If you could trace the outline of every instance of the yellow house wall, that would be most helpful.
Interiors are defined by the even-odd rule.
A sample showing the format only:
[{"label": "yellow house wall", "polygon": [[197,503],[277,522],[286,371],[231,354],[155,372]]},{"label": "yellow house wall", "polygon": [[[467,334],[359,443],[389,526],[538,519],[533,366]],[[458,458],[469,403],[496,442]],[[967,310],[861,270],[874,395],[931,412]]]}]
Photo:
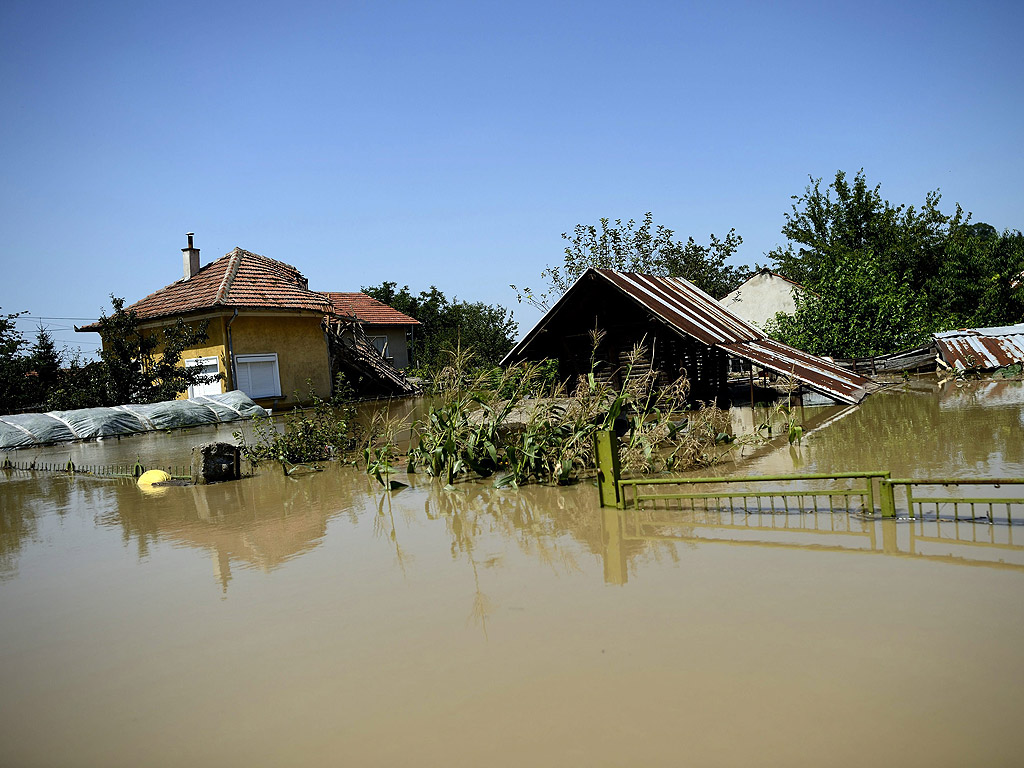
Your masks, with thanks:
[{"label": "yellow house wall", "polygon": [[[331,381],[327,343],[321,326],[322,316],[280,315],[248,315],[240,313],[230,325],[234,355],[277,353],[282,397],[278,399],[282,406],[292,405],[308,400],[307,378],[312,381],[313,390],[318,397],[327,398],[331,393]],[[201,346],[190,347],[182,352],[182,360],[216,356],[219,370],[225,377],[220,383],[222,392],[235,388],[228,359],[227,325],[232,315],[208,317],[208,340]],[[146,325],[141,329],[145,333],[160,332],[161,325]],[[190,321],[188,325],[198,326],[201,321]],[[300,400],[295,399],[295,392],[300,392]],[[179,399],[187,398],[187,394],[179,395]]]},{"label": "yellow house wall", "polygon": [[[209,319],[207,328],[208,338],[204,345],[188,348],[182,352],[182,361],[187,360],[206,357],[216,357],[218,361],[218,370],[224,377],[219,383],[221,392],[225,392],[230,378],[230,368],[228,364],[226,338],[224,329],[225,321],[223,317],[214,317]],[[187,399],[187,393],[182,393],[177,399]],[[197,326],[199,322],[193,322],[188,325]]]},{"label": "yellow house wall", "polygon": [[[225,331],[225,318],[214,316],[197,320],[187,321],[186,324],[197,330],[203,321],[207,322],[207,330],[208,340],[201,346],[193,346],[182,351],[181,357],[182,361],[206,357],[216,357],[218,361],[218,372],[225,376],[219,383],[221,392],[227,391],[230,378]],[[161,333],[166,324],[155,324],[150,323],[140,325],[140,331],[147,336]],[[159,360],[162,354],[162,343],[157,346],[153,354],[155,359]],[[178,395],[176,399],[187,399],[187,392]]]},{"label": "yellow house wall", "polygon": [[321,325],[322,318],[318,316],[268,316],[240,314],[230,326],[234,355],[277,353],[283,405],[296,404],[295,393],[299,392],[301,401],[308,400],[306,379],[310,379],[316,396],[328,398],[331,392],[331,381],[327,343]]}]

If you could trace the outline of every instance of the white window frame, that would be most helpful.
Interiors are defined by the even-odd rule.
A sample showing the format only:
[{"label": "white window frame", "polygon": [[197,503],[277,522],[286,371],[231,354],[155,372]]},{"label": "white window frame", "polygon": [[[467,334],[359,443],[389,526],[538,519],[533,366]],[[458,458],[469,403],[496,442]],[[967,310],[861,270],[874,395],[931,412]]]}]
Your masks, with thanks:
[{"label": "white window frame", "polygon": [[[222,390],[220,380],[205,384],[191,385],[188,389],[187,396],[190,398],[211,393],[220,394]],[[215,373],[219,373],[219,358],[215,356],[207,356],[209,357],[188,358],[183,361],[186,368],[199,367],[204,367],[212,365],[215,367]],[[216,388],[209,392],[203,391],[196,393],[197,388],[201,389],[207,387]]]},{"label": "white window frame", "polygon": [[[278,398],[282,396],[281,390],[279,366],[277,353],[263,353],[259,354],[234,355],[236,377],[240,380],[235,382],[236,388],[244,392],[252,399],[269,398]],[[276,389],[273,391],[256,393],[245,390],[241,385],[241,378],[240,367],[245,364],[252,363],[265,363],[272,362]]]}]

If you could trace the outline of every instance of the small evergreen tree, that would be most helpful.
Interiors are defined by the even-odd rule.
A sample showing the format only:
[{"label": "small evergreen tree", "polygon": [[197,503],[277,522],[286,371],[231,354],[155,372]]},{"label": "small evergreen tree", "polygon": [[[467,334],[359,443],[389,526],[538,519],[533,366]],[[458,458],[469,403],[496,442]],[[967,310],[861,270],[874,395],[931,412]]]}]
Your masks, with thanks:
[{"label": "small evergreen tree", "polygon": [[36,339],[29,349],[26,361],[26,398],[34,408],[41,408],[46,404],[51,392],[56,386],[62,363],[61,356],[54,343],[52,336],[40,323],[37,329]]}]

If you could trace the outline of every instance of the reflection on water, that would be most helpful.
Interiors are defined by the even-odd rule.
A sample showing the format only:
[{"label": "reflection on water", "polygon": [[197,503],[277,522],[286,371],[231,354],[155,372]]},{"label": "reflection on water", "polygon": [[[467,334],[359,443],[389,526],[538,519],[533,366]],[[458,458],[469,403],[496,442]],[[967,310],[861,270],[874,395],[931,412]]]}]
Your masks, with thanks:
[{"label": "reflection on water", "polygon": [[[331,464],[322,473],[290,478],[271,466],[237,483],[144,491],[130,482],[16,472],[0,473],[0,693],[0,764],[399,764],[678,765],[681,742],[692,764],[859,765],[868,762],[1016,764],[1024,747],[1024,735],[1015,727],[1023,686],[1024,535],[1013,524],[926,519],[891,521],[851,514],[599,509],[593,484],[496,491],[486,482],[467,482],[447,491],[428,477],[414,474],[401,492],[384,493],[360,471]],[[908,476],[1020,475],[1021,384],[942,390],[924,381],[871,396],[859,408],[804,409],[808,437],[801,446],[775,443],[715,469],[720,474],[887,469]],[[211,432],[197,431],[45,450],[95,465],[158,455],[163,463],[183,463],[192,444],[209,440]]]},{"label": "reflection on water", "polygon": [[670,542],[718,544],[788,549],[915,558],[955,565],[992,567],[1024,573],[1024,536],[1019,529],[1014,542],[1014,525],[920,518],[915,520],[878,519],[855,514],[799,513],[792,514],[748,513],[727,511],[629,510],[604,509],[602,517],[605,548],[605,578],[609,583],[622,584],[628,580],[627,545]]},{"label": "reflection on water", "polygon": [[[24,472],[6,473],[0,496],[0,579],[14,576],[19,552],[38,538],[38,518],[47,514],[65,515],[69,509],[89,509],[99,526],[117,528],[143,560],[158,541],[208,552],[218,581],[226,591],[233,567],[256,567],[267,572],[317,546],[326,534],[329,519],[344,512],[354,522],[357,508],[368,505],[376,510],[374,525],[377,536],[391,540],[396,562],[404,572],[406,563],[395,518],[421,506],[425,520],[442,520],[453,558],[464,558],[475,574],[480,565],[474,553],[474,539],[481,533],[503,536],[548,569],[579,570],[579,548],[602,557],[608,582],[626,583],[625,566],[651,548],[690,540],[685,537],[617,536],[611,532],[639,525],[640,512],[613,525],[614,512],[597,513],[588,482],[571,489],[529,487],[516,491],[494,491],[486,482],[468,482],[449,492],[425,476],[411,476],[411,488],[401,495],[383,494],[363,474],[346,467],[328,466],[327,471],[308,477],[285,477],[270,467],[238,483],[144,490],[127,481]],[[1017,427],[1024,412],[1024,386],[1019,382],[1002,381],[929,383],[917,381],[870,397],[862,405],[799,409],[809,439],[801,446],[780,445],[781,439],[716,468],[716,474],[772,472],[816,472],[891,469],[894,475],[985,477],[1019,474],[1024,460],[1024,442]],[[79,462],[112,463],[138,458],[152,462],[185,461],[193,443],[228,437],[222,427],[157,435],[148,434],[122,440],[32,450],[46,462],[67,457]],[[737,526],[734,513],[704,512],[686,525],[718,532],[708,540],[725,540],[732,532],[753,530],[836,536],[837,520],[861,529],[873,544],[866,551],[915,553],[913,540],[900,550],[878,549],[876,542],[893,539],[878,532],[890,523],[835,515],[780,515],[768,527],[752,524],[763,515],[744,516]],[[766,413],[738,408],[732,414],[737,429],[748,430]],[[954,539],[978,539],[978,526],[958,522]],[[391,403],[392,410],[411,417],[421,407],[416,400]],[[983,538],[1003,529],[1012,547],[1012,528],[986,526]],[[786,545],[801,546],[799,537]]]}]

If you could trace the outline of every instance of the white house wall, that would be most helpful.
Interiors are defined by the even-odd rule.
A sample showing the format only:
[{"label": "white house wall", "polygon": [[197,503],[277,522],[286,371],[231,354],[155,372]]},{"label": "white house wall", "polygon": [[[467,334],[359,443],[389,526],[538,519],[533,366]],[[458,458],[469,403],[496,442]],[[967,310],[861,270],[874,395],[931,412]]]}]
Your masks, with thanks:
[{"label": "white house wall", "polygon": [[760,272],[719,301],[728,310],[750,323],[763,330],[768,322],[779,312],[793,314],[796,308],[794,296],[794,291],[802,290],[792,282],[771,273]]}]

